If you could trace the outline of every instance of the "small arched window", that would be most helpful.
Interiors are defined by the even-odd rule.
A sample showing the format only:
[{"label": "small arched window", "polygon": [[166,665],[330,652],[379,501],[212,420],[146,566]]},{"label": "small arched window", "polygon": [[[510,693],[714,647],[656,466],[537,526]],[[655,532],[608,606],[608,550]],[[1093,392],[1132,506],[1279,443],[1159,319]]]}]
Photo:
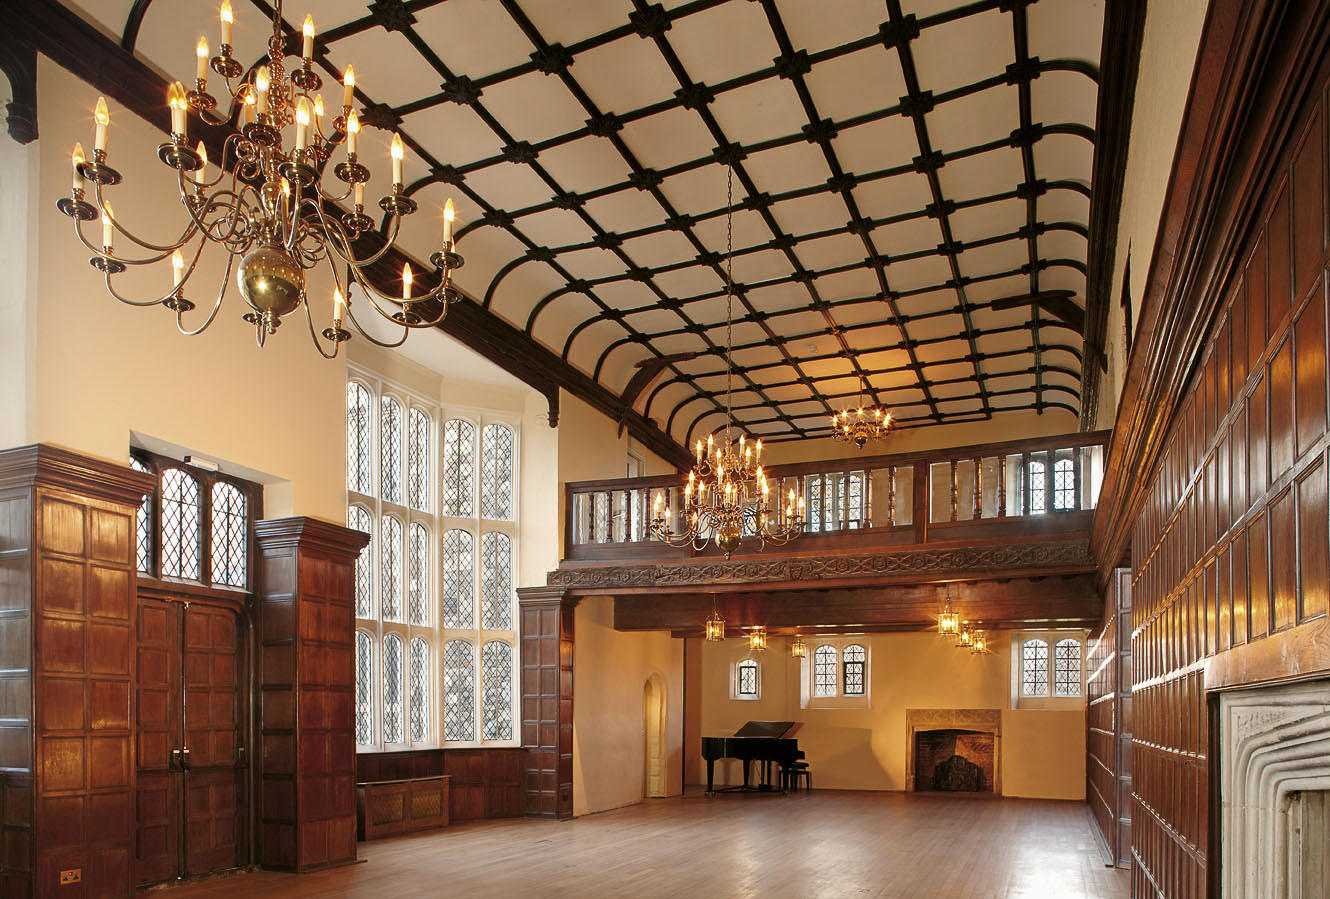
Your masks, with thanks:
[{"label": "small arched window", "polygon": [[413,407],[409,410],[407,431],[408,437],[407,498],[411,507],[420,511],[430,511],[430,419],[422,410]]},{"label": "small arched window", "polygon": [[513,431],[503,424],[490,424],[483,427],[482,437],[481,517],[495,520],[510,520],[512,515],[513,443]]},{"label": "small arched window", "polygon": [[1071,458],[1062,458],[1055,462],[1054,466],[1053,505],[1054,509],[1060,511],[1072,510],[1075,506],[1075,489],[1074,464]]},{"label": "small arched window", "polygon": [[475,450],[475,428],[469,421],[454,418],[445,423],[442,476],[442,513],[447,516],[468,517],[474,513],[476,455]]},{"label": "small arched window", "polygon": [[1031,460],[1028,465],[1028,496],[1029,514],[1044,514],[1046,509],[1045,464],[1038,460]]},{"label": "small arched window", "polygon": [[1081,642],[1074,638],[1065,638],[1056,643],[1054,649],[1054,695],[1058,697],[1079,697],[1081,693]]},{"label": "small arched window", "polygon": [[845,647],[843,654],[843,694],[847,696],[862,696],[865,692],[867,652],[863,646],[856,644],[852,644]]},{"label": "small arched window", "polygon": [[162,545],[162,575],[198,580],[202,577],[201,489],[198,481],[180,468],[170,468],[163,472],[161,481],[162,511],[161,535]]},{"label": "small arched window", "polygon": [[384,516],[381,520],[381,547],[380,605],[383,619],[390,621],[402,621],[402,560],[403,538],[401,521],[392,516]]},{"label": "small arched window", "polygon": [[355,588],[356,618],[367,619],[373,617],[373,550],[372,523],[370,513],[364,508],[358,505],[350,505],[348,509],[348,527],[371,535],[371,540],[361,552],[356,562],[355,571]]},{"label": "small arched window", "polygon": [[472,534],[466,530],[454,529],[445,533],[442,549],[442,614],[444,626],[450,628],[470,628],[474,626],[474,551]]},{"label": "small arched window", "polygon": [[363,631],[356,631],[356,678],[355,703],[356,741],[358,745],[368,746],[373,744],[373,724],[371,688],[373,675],[373,640],[370,634]]},{"label": "small arched window", "polygon": [[737,664],[736,675],[736,695],[741,698],[757,698],[759,694],[759,665],[754,659],[744,659]]},{"label": "small arched window", "polygon": [[1022,645],[1021,657],[1022,687],[1022,695],[1026,697],[1047,697],[1049,693],[1048,643],[1041,639],[1028,639]]},{"label": "small arched window", "polygon": [[474,721],[475,717],[474,699],[475,663],[472,644],[464,640],[451,640],[445,644],[443,654],[443,725],[445,741],[470,741],[475,739]]},{"label": "small arched window", "polygon": [[371,433],[372,427],[371,394],[365,385],[357,381],[348,381],[347,408],[348,425],[347,432],[347,484],[350,491],[368,495],[372,493]]},{"label": "small arched window", "polygon": [[512,680],[512,649],[506,642],[492,641],[482,647],[482,732],[484,740],[508,740],[512,738],[511,714]]},{"label": "small arched window", "polygon": [[380,421],[381,465],[381,496],[384,501],[401,504],[402,500],[402,413],[401,406],[394,398],[384,395],[381,399]]},{"label": "small arched window", "polygon": [[408,615],[411,625],[428,626],[429,604],[428,598],[429,538],[428,533],[424,526],[418,522],[410,524],[408,544]]},{"label": "small arched window", "polygon": [[[137,568],[140,573],[152,574],[153,513],[152,506],[152,494],[150,491],[140,504],[136,515],[136,536]],[[152,473],[151,469],[136,457],[130,456],[130,465],[133,470],[143,473]]]},{"label": "small arched window", "polygon": [[511,541],[507,534],[500,532],[489,532],[482,536],[481,580],[482,592],[482,626],[486,629],[508,630],[512,627],[512,598]]},{"label": "small arched window", "polygon": [[403,678],[402,641],[397,635],[390,633],[383,638],[383,691],[382,695],[383,711],[383,737],[385,743],[399,743],[403,741]]},{"label": "small arched window", "polygon": [[837,695],[837,649],[833,646],[824,644],[815,649],[813,659],[813,695],[817,697],[833,697]]},{"label": "small arched window", "polygon": [[416,637],[410,643],[409,684],[409,711],[410,739],[414,742],[425,742],[429,735],[429,683],[430,679],[429,646],[423,639]]},{"label": "small arched window", "polygon": [[247,514],[245,497],[238,488],[226,482],[218,481],[212,487],[211,552],[212,578],[214,583],[245,588],[247,576]]}]

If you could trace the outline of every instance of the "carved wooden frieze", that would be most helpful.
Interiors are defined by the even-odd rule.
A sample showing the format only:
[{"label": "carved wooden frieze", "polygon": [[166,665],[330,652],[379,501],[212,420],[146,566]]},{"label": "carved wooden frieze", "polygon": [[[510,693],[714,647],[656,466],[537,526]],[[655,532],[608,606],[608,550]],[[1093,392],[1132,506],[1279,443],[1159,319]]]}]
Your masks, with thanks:
[{"label": "carved wooden frieze", "polygon": [[892,577],[915,575],[969,574],[1047,569],[1061,570],[1090,567],[1093,563],[1087,541],[1051,541],[895,552],[834,555],[814,557],[720,560],[622,565],[606,565],[557,569],[548,575],[548,584],[576,589],[607,589],[627,587],[664,587]]}]

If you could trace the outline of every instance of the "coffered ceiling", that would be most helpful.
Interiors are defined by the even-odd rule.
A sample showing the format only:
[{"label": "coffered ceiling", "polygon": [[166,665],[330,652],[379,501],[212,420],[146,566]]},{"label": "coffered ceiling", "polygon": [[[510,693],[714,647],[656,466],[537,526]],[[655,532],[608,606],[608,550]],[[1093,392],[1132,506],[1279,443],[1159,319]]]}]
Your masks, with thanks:
[{"label": "coffered ceiling", "polygon": [[[733,171],[734,415],[751,434],[775,440],[827,434],[830,413],[855,403],[861,377],[869,400],[891,408],[901,426],[993,418],[1014,410],[1080,409],[1085,292],[1104,0],[817,0],[373,0],[321,0],[285,9],[290,26],[312,12],[319,28],[319,61],[330,100],[344,66],[354,64],[367,135],[361,155],[377,172],[369,193],[385,190],[388,138],[396,128],[409,147],[405,180],[424,211],[404,227],[404,248],[424,260],[437,244],[437,210],[450,195],[459,205],[460,286],[480,305],[585,373],[685,445],[723,423],[727,169]],[[88,0],[81,10],[161,71],[188,76],[198,33],[216,37],[216,5],[202,0]],[[236,0],[236,51],[247,64],[263,53],[272,9],[262,0]]]}]

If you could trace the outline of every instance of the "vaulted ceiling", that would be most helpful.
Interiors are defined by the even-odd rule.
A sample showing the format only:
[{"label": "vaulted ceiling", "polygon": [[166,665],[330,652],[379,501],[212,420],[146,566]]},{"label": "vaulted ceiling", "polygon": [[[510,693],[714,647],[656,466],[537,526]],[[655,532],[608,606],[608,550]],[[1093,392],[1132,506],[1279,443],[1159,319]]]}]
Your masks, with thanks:
[{"label": "vaulted ceiling", "polygon": [[[407,190],[429,211],[453,196],[459,212],[460,286],[480,305],[590,376],[685,445],[722,423],[725,399],[727,172],[733,172],[734,414],[750,433],[773,440],[827,434],[830,413],[855,403],[861,379],[868,400],[891,408],[900,426],[987,419],[1014,410],[1079,409],[1103,0],[819,0],[446,0],[322,0],[284,10],[293,27],[310,11],[316,18],[326,95],[338,95],[332,79],[354,63],[363,122],[382,130],[361,149],[383,187],[390,131],[399,129],[408,147]],[[127,40],[141,59],[179,78],[193,71],[193,39],[217,32],[215,3],[87,0],[84,14]],[[272,9],[262,0],[236,2],[235,46],[243,62],[257,61],[264,48]],[[437,223],[420,214],[404,227],[405,249],[424,259],[437,245]]]}]

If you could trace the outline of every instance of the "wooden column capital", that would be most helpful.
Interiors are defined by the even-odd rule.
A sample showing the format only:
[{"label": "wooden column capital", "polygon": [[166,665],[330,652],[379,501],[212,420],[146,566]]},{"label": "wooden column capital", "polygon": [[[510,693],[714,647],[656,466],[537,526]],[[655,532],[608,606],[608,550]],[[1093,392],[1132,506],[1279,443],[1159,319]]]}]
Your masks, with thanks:
[{"label": "wooden column capital", "polygon": [[286,518],[259,521],[254,524],[257,545],[261,552],[276,549],[297,548],[336,558],[356,559],[371,538],[368,534],[323,520],[305,516],[295,516]]},{"label": "wooden column capital", "polygon": [[154,488],[154,479],[150,474],[138,472],[125,465],[89,456],[49,444],[40,443],[0,450],[0,489],[40,487],[67,490],[87,498],[130,505],[136,508]]},{"label": "wooden column capital", "polygon": [[569,587],[561,585],[536,585],[517,588],[519,606],[523,607],[547,604],[556,604],[571,607],[576,605],[582,597],[574,594]]}]

